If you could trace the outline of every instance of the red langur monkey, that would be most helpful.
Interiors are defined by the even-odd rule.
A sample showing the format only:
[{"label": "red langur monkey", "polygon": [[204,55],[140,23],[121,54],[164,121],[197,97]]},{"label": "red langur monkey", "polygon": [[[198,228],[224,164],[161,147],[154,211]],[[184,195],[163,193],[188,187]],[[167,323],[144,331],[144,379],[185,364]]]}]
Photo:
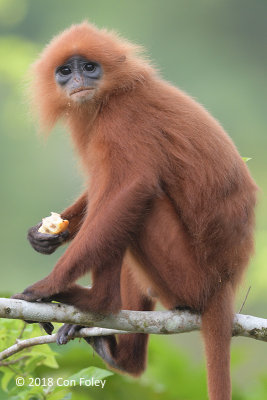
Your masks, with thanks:
[{"label": "red langur monkey", "polygon": [[[33,100],[38,109],[42,128],[49,129],[61,118],[70,130],[74,144],[80,156],[88,181],[88,188],[74,204],[61,213],[61,217],[70,221],[68,234],[46,235],[38,232],[39,225],[30,229],[28,237],[33,247],[41,253],[50,254],[63,242],[72,239],[71,243],[50,274],[14,297],[26,300],[51,299],[76,306],[80,310],[116,314],[120,309],[135,310],[153,310],[156,301],[160,301],[166,309],[187,309],[202,314],[202,329],[206,350],[210,400],[229,400],[231,396],[230,369],[230,346],[232,327],[234,293],[253,251],[254,209],[257,188],[235,146],[219,124],[203,107],[185,93],[161,79],[151,65],[139,55],[140,48],[105,30],[100,30],[86,23],[72,27],[53,39],[33,66]],[[138,376],[145,369],[148,334],[128,334],[86,339],[112,368]],[[57,334],[58,344],[66,343],[80,326],[63,325]],[[90,270],[92,274],[93,286],[89,289],[75,284],[76,280]]]}]

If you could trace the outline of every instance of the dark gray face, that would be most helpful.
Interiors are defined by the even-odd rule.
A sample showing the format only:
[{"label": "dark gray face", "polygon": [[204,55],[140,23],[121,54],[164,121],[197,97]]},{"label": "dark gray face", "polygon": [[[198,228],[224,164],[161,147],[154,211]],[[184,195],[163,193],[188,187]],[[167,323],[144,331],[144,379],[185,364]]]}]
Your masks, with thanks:
[{"label": "dark gray face", "polygon": [[73,101],[82,102],[92,99],[94,95],[102,75],[102,69],[100,65],[96,62],[88,60],[86,58],[76,55],[70,58],[62,65],[56,68],[55,75],[55,79],[57,83],[66,93]]}]

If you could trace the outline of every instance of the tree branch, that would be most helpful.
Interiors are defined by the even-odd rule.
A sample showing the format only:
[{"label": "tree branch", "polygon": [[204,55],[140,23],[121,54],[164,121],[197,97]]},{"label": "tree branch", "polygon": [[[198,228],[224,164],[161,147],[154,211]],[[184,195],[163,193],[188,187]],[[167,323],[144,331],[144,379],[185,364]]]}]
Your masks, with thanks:
[{"label": "tree branch", "polygon": [[[21,300],[0,298],[0,318],[17,319],[42,322],[58,322],[82,325],[89,328],[82,328],[75,337],[97,336],[121,333],[138,333],[161,334],[170,334],[188,332],[199,330],[201,326],[201,316],[187,312],[175,311],[155,311],[151,312],[139,311],[130,311],[124,310],[115,315],[106,315],[81,312],[73,307],[58,303],[42,303],[34,302],[32,303]],[[248,337],[267,342],[267,320],[248,315],[236,314],[233,327],[233,336],[239,336]],[[43,336],[23,340],[18,340],[16,344],[0,353],[0,360],[5,359],[27,347],[47,343],[52,343],[56,341],[56,334]]]}]

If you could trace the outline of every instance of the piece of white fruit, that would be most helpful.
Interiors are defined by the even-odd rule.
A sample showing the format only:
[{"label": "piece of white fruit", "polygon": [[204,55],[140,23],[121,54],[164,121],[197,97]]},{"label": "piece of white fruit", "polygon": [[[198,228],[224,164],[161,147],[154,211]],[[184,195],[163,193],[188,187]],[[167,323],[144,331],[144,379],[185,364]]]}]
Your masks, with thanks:
[{"label": "piece of white fruit", "polygon": [[48,234],[58,234],[65,231],[68,228],[69,222],[68,220],[63,220],[60,215],[60,214],[53,212],[51,212],[51,216],[42,219],[42,224],[40,228],[39,227],[38,232]]}]

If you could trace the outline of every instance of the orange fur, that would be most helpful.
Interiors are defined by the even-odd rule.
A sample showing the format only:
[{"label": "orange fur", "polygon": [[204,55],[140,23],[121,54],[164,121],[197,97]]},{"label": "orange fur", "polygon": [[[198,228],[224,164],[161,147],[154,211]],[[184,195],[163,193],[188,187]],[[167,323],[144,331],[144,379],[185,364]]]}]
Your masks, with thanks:
[{"label": "orange fur", "polygon": [[[210,400],[229,400],[231,396],[229,368],[233,294],[253,251],[254,212],[256,187],[245,164],[231,140],[217,121],[200,105],[188,95],[161,79],[146,59],[138,55],[141,49],[111,33],[84,23],[72,27],[55,38],[45,49],[33,67],[33,97],[39,113],[42,127],[50,129],[58,119],[63,119],[69,128],[90,182],[88,190],[74,205],[61,214],[69,220],[73,241],[48,277],[29,288],[28,292],[44,297],[52,296],[85,310],[116,312],[121,308],[136,309],[153,309],[152,292],[166,308],[187,307],[203,314],[203,333],[206,345]],[[77,54],[100,63],[103,69],[103,76],[93,101],[77,105],[71,102],[57,86],[54,77],[55,68],[71,56]],[[140,374],[145,367],[146,335],[130,335],[119,338],[118,342],[111,338],[104,344],[111,366],[134,374]],[[93,276],[93,288],[89,290],[74,285],[74,281],[90,270]]]}]

